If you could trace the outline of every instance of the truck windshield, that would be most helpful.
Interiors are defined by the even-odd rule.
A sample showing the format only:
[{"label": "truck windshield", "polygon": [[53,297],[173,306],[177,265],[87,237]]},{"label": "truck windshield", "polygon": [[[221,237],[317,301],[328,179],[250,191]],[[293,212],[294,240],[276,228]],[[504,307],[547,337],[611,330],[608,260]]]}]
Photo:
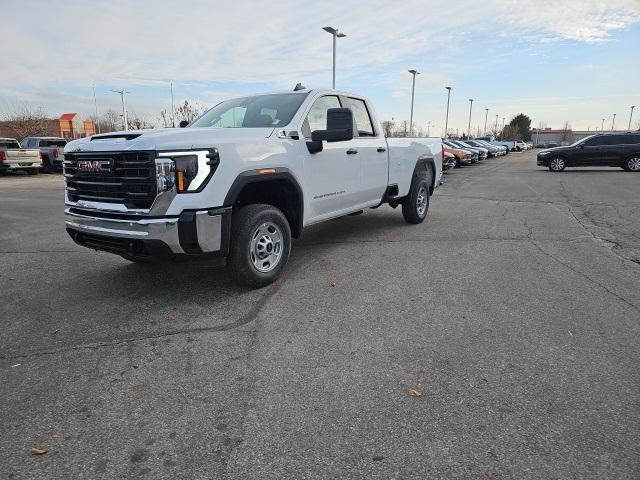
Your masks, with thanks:
[{"label": "truck windshield", "polygon": [[0,148],[10,148],[8,149],[16,148],[20,148],[20,146],[18,142],[14,140],[0,140]]},{"label": "truck windshield", "polygon": [[60,140],[41,140],[40,143],[40,147],[63,147],[67,144],[66,140],[62,139]]},{"label": "truck windshield", "polygon": [[271,128],[283,126],[289,124],[294,115],[306,97],[308,93],[289,93],[285,94],[272,94],[246,97],[225,101],[212,108],[191,123],[189,127],[250,128]]}]

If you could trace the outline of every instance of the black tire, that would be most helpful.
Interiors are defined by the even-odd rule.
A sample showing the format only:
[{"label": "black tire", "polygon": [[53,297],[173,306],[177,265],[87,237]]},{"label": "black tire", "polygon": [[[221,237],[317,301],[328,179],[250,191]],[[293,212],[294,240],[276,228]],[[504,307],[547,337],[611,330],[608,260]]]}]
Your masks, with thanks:
[{"label": "black tire", "polygon": [[427,215],[429,207],[429,185],[426,178],[418,175],[413,177],[412,182],[408,196],[402,201],[402,213],[406,222],[412,224],[419,224],[423,222]]},{"label": "black tire", "polygon": [[452,168],[460,168],[461,165],[459,160],[460,159],[456,158],[455,159],[454,167]]},{"label": "black tire", "polygon": [[640,155],[636,154],[637,155],[632,155],[626,159],[625,159],[624,163],[622,167],[625,171],[634,172],[640,172]]},{"label": "black tire", "polygon": [[48,156],[44,156],[42,159],[43,164],[42,168],[42,172],[48,174],[53,172],[54,170],[53,166]]},{"label": "black tire", "polygon": [[228,268],[231,275],[238,283],[254,288],[261,288],[274,282],[281,274],[286,266],[291,248],[291,232],[289,224],[283,213],[278,209],[270,205],[262,204],[250,204],[233,213],[232,219],[230,251],[228,258]]},{"label": "black tire", "polygon": [[39,173],[39,169],[37,168],[33,168],[28,171],[28,173],[31,175],[37,175]]},{"label": "black tire", "polygon": [[557,157],[549,159],[548,168],[551,172],[559,172],[563,171],[566,167],[566,161],[564,158],[560,157]]}]

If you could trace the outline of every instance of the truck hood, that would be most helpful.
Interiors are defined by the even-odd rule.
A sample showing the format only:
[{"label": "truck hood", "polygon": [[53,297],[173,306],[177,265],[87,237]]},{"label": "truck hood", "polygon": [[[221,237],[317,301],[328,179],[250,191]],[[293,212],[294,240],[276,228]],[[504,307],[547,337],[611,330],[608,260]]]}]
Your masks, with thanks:
[{"label": "truck hood", "polygon": [[65,153],[78,152],[104,151],[151,150],[169,150],[211,148],[226,143],[244,143],[267,138],[273,133],[274,128],[208,128],[172,128],[137,130],[114,132],[93,136],[72,141],[67,144],[64,150]]}]

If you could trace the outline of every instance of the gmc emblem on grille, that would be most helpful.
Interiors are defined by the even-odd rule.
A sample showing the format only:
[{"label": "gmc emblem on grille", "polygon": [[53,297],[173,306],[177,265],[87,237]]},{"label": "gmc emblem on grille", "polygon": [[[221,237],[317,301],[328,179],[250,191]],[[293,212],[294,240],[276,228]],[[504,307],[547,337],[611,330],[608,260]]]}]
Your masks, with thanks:
[{"label": "gmc emblem on grille", "polygon": [[77,163],[77,168],[79,173],[100,173],[102,174],[111,172],[111,160],[79,160]]}]

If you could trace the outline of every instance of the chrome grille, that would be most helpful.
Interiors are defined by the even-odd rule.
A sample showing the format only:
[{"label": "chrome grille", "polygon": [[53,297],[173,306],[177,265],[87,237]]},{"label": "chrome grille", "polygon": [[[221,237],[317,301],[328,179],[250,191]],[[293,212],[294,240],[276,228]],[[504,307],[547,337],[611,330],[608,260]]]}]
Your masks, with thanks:
[{"label": "chrome grille", "polygon": [[[65,154],[64,168],[67,193],[70,200],[76,202],[81,200],[111,203],[123,203],[127,208],[136,209],[146,209],[150,208],[157,195],[157,190],[155,172],[155,152],[107,152],[69,153]],[[111,171],[107,173],[90,173],[78,172],[78,160],[104,160],[108,158],[111,162]]]}]

